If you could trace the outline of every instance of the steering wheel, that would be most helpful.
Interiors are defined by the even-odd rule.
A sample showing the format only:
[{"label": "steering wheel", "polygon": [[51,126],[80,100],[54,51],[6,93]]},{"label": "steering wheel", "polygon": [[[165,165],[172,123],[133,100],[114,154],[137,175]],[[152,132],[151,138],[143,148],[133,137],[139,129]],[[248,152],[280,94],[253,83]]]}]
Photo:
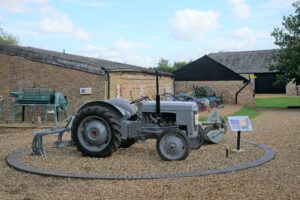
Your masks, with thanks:
[{"label": "steering wheel", "polygon": [[132,104],[139,104],[143,101],[149,99],[147,100],[151,99],[147,96],[144,96],[131,102],[129,103]]}]

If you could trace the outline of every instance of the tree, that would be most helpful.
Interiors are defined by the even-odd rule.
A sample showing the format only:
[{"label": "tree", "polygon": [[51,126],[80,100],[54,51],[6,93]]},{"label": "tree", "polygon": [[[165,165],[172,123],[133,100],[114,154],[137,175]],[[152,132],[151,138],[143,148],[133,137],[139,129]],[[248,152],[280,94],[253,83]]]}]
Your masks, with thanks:
[{"label": "tree", "polygon": [[169,61],[165,59],[161,58],[158,63],[157,69],[160,71],[167,72],[172,72],[172,69],[170,65],[169,66]]},{"label": "tree", "polygon": [[300,1],[297,1],[292,4],[295,9],[295,15],[283,16],[282,28],[275,28],[271,34],[275,39],[274,45],[279,46],[279,50],[275,52],[274,56],[275,64],[270,66],[270,70],[278,71],[277,79],[276,83],[284,83],[286,84],[291,81],[297,84],[300,84]]},{"label": "tree", "polygon": [[180,61],[178,62],[174,62],[173,67],[175,70],[174,71],[178,70],[179,69],[188,64],[189,63],[184,61]]},{"label": "tree", "polygon": [[173,72],[179,69],[187,64],[189,63],[184,61],[180,62],[176,62],[176,60],[173,65],[170,65],[168,60],[161,58],[158,63],[157,69],[160,71],[167,72]]},{"label": "tree", "polygon": [[19,41],[17,37],[4,31],[3,28],[0,27],[0,43],[4,44],[8,44],[15,45],[19,44]]}]

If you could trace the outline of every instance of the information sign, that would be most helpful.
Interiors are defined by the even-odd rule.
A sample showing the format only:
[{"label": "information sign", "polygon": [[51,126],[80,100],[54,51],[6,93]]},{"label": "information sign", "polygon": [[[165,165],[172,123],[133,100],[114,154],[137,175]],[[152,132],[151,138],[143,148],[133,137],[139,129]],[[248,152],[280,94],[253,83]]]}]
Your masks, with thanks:
[{"label": "information sign", "polygon": [[253,130],[250,120],[248,116],[229,116],[228,119],[228,121],[230,125],[231,130],[234,131],[251,131]]},{"label": "information sign", "polygon": [[92,88],[80,88],[80,94],[83,95],[92,94]]}]

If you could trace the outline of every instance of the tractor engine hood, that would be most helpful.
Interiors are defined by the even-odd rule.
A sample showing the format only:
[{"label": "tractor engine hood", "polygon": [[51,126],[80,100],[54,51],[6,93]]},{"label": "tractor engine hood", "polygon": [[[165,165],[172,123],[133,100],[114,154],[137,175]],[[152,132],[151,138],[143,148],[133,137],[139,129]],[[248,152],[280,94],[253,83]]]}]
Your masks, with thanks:
[{"label": "tractor engine hood", "polygon": [[[195,111],[196,112],[198,111],[197,104],[194,102],[190,102],[172,101],[162,101],[161,100],[160,105],[161,112],[180,111],[187,111],[191,112]],[[155,112],[156,110],[156,101],[146,101],[144,102],[143,103],[141,109],[142,112]]]}]

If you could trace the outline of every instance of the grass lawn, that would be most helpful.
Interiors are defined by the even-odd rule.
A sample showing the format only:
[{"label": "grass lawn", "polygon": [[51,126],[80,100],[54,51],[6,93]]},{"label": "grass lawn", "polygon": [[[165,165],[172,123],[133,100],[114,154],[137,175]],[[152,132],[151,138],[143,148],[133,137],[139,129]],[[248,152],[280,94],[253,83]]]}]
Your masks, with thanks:
[{"label": "grass lawn", "polygon": [[[243,107],[238,111],[234,113],[223,116],[227,122],[228,118],[228,116],[249,116],[250,119],[251,117],[251,119],[256,117],[259,113],[257,111],[255,107],[249,107],[245,106]],[[200,116],[199,119],[199,121],[205,121],[207,120],[207,116]]]},{"label": "grass lawn", "polygon": [[[250,119],[252,119],[259,115],[259,113],[257,110],[257,108],[287,108],[287,106],[300,106],[300,97],[296,97],[281,97],[261,98],[255,98],[255,107],[249,107],[245,106],[243,107],[238,111],[234,113],[224,116],[227,122],[228,115],[229,116],[249,116]],[[204,121],[208,119],[207,118],[206,116],[200,116],[199,119],[200,121]]]},{"label": "grass lawn", "polygon": [[259,115],[259,114],[255,107],[249,107],[245,106],[243,107],[238,111],[232,114],[228,115],[225,116],[226,121],[227,119],[228,121],[227,117],[228,119],[228,116],[249,116],[250,119],[252,119]]},{"label": "grass lawn", "polygon": [[[252,119],[259,115],[259,113],[257,110],[257,108],[287,108],[287,106],[300,106],[300,97],[296,97],[281,97],[261,98],[255,98],[255,107],[249,107],[245,106],[238,111],[230,115],[233,116],[248,116]],[[226,118],[227,120],[227,116],[225,116]]]},{"label": "grass lawn", "polygon": [[255,106],[258,108],[285,108],[288,106],[300,106],[300,97],[274,97],[270,98],[255,98]]}]

